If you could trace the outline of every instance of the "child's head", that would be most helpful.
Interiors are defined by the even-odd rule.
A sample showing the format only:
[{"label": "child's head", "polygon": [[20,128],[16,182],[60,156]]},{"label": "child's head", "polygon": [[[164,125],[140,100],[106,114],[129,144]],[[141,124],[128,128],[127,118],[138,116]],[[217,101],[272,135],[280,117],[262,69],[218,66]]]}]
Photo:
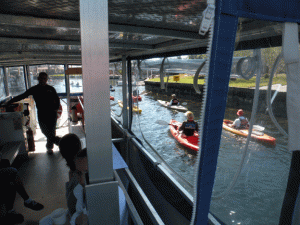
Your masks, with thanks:
[{"label": "child's head", "polygon": [[194,118],[194,116],[192,112],[191,111],[187,111],[186,114],[187,120],[193,120]]},{"label": "child's head", "polygon": [[170,95],[173,97],[174,100],[176,97],[176,95],[174,94]]},{"label": "child's head", "polygon": [[71,133],[62,137],[59,144],[59,149],[62,156],[66,161],[67,163],[67,167],[68,165],[73,172],[76,169],[74,161],[74,158],[81,150],[82,149],[81,142],[77,135]]}]

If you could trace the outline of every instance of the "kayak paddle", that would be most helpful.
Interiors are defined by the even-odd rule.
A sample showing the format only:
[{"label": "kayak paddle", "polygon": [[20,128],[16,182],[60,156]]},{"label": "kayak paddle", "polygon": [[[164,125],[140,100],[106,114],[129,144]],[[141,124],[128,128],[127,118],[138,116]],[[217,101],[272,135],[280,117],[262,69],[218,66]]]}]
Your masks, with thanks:
[{"label": "kayak paddle", "polygon": [[114,103],[109,106],[114,106],[118,104],[119,103]]},{"label": "kayak paddle", "polygon": [[162,125],[171,125],[167,122],[162,120],[157,120],[155,123]]}]

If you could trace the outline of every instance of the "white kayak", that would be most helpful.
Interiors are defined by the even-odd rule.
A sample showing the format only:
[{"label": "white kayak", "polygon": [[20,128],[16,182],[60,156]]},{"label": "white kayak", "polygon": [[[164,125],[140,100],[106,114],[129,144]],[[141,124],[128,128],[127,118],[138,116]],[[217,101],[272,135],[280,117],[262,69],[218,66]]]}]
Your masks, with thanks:
[{"label": "white kayak", "polygon": [[180,105],[174,105],[170,106],[169,103],[169,102],[161,100],[157,100],[161,105],[167,108],[174,109],[174,110],[187,111],[188,109]]}]

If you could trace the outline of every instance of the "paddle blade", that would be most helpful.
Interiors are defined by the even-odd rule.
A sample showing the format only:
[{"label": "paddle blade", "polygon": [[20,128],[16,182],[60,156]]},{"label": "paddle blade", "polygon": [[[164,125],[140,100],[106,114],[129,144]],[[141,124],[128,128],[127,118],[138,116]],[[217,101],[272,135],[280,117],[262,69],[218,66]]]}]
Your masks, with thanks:
[{"label": "paddle blade", "polygon": [[162,125],[169,125],[169,123],[165,121],[161,120],[157,120],[155,123]]},{"label": "paddle blade", "polygon": [[183,103],[180,104],[184,106],[187,105],[187,102],[183,102]]},{"label": "paddle blade", "polygon": [[259,136],[263,136],[264,134],[265,133],[253,130],[252,133],[253,134]]},{"label": "paddle blade", "polygon": [[264,131],[265,129],[266,128],[259,125],[253,125],[253,129],[259,131]]}]

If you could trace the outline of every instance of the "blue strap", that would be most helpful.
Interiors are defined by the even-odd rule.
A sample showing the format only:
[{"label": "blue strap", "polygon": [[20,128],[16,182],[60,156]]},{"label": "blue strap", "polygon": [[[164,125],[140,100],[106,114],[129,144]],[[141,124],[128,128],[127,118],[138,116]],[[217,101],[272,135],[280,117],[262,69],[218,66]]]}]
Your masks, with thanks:
[{"label": "blue strap", "polygon": [[216,6],[215,25],[213,40],[211,59],[209,71],[208,89],[207,100],[205,111],[205,119],[203,129],[203,134],[201,146],[201,156],[199,164],[199,173],[195,175],[198,181],[197,186],[197,190],[195,218],[194,224],[207,224],[208,220],[208,215],[215,176],[218,155],[221,138],[222,126],[226,105],[226,101],[230,76],[236,33],[238,21],[237,17],[229,15],[220,14],[221,2],[218,2]]}]

